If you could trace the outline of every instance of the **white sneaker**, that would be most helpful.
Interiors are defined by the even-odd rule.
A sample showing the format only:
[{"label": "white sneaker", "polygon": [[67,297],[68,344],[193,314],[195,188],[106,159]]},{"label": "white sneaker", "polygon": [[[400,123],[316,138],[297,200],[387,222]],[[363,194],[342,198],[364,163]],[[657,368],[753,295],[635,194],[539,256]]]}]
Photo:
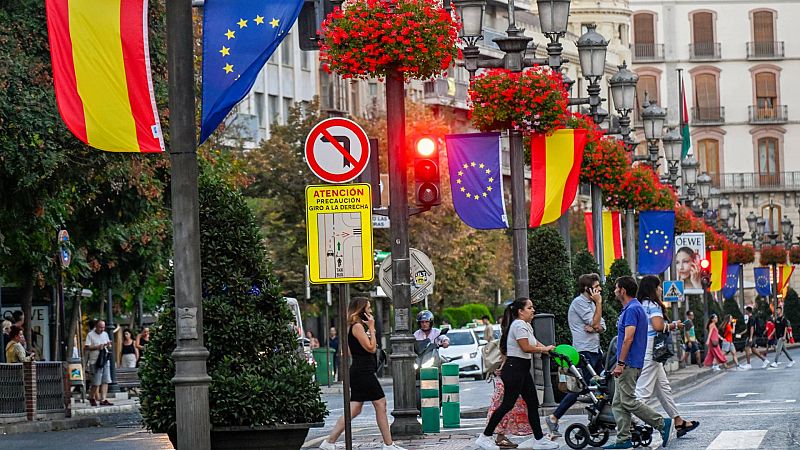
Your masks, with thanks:
[{"label": "white sneaker", "polygon": [[486,450],[499,450],[499,448],[490,436],[486,436],[482,433],[480,433],[478,438],[476,439],[475,444],[478,448]]},{"label": "white sneaker", "polygon": [[769,364],[769,367],[776,368],[778,367],[778,364],[775,362],[773,362]]},{"label": "white sneaker", "polygon": [[713,365],[712,366],[711,370],[715,372],[721,370],[719,366],[715,364]]},{"label": "white sneaker", "polygon": [[763,362],[762,367],[763,368],[767,368],[770,364],[770,362],[769,361],[765,359]]},{"label": "white sneaker", "polygon": [[520,449],[549,450],[559,449],[560,445],[550,439],[546,436],[539,440],[534,439],[536,438],[531,438],[518,445]]},{"label": "white sneaker", "polygon": [[748,363],[743,366],[743,367],[745,370],[749,370],[753,368],[752,367],[750,363]]},{"label": "white sneaker", "polygon": [[332,443],[328,442],[326,437],[326,439],[322,441],[319,447],[320,450],[336,450],[336,447],[334,443]]},{"label": "white sneaker", "polygon": [[787,368],[788,368],[792,367],[795,363],[795,362],[796,361],[792,360],[787,363]]},{"label": "white sneaker", "polygon": [[406,450],[406,449],[400,446],[395,443],[393,443],[390,445],[383,444],[382,449],[383,450]]}]

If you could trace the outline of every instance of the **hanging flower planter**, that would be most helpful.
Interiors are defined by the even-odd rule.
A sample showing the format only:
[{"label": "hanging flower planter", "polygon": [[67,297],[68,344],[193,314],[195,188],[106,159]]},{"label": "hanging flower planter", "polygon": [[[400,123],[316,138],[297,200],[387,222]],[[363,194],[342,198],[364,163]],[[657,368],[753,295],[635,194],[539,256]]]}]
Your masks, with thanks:
[{"label": "hanging flower planter", "polygon": [[762,245],[760,252],[760,264],[766,266],[766,265],[781,264],[785,264],[787,260],[787,252],[782,245],[777,245],[773,246],[769,245]]},{"label": "hanging flower planter", "polygon": [[734,244],[729,247],[728,253],[728,264],[747,264],[752,263],[755,259],[755,253],[753,247],[748,245],[749,246]]},{"label": "hanging flower planter", "polygon": [[512,129],[527,133],[549,133],[566,125],[568,117],[567,109],[568,97],[561,75],[546,67],[537,66],[522,72],[513,72],[503,69],[492,69],[477,76],[473,81],[470,88],[470,96],[472,104],[472,125],[483,131],[496,131],[504,129]]},{"label": "hanging flower planter", "polygon": [[450,67],[457,55],[457,42],[460,25],[451,13],[444,10],[440,1],[434,0],[349,0],[329,14],[322,25],[322,41],[320,47],[320,60],[324,71],[337,73],[346,78],[383,78],[399,71],[407,79],[415,78],[426,79],[439,75]]}]

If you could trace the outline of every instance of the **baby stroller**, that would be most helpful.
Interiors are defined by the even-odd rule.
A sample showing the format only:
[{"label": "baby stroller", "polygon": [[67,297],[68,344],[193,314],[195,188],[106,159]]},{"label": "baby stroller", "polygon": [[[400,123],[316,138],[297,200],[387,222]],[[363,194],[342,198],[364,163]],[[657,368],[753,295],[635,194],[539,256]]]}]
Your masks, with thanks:
[{"label": "baby stroller", "polygon": [[[557,352],[551,352],[552,356],[559,365],[567,367],[569,374],[574,378],[572,384],[574,390],[580,389],[580,393],[584,393],[590,398],[590,404],[586,406],[587,418],[587,424],[579,423],[574,423],[568,426],[563,435],[568,446],[573,449],[582,449],[588,446],[600,447],[607,443],[611,431],[615,429],[616,425],[611,406],[614,393],[614,379],[611,374],[611,370],[616,362],[616,346],[612,344],[614,348],[610,348],[602,376],[598,375],[593,368],[584,358],[577,354],[579,367],[584,368],[591,374],[591,380],[588,386],[583,379],[582,373],[569,357]],[[648,446],[652,443],[653,428],[648,425],[632,425],[631,440],[633,447]],[[610,360],[612,368],[608,366]]]}]

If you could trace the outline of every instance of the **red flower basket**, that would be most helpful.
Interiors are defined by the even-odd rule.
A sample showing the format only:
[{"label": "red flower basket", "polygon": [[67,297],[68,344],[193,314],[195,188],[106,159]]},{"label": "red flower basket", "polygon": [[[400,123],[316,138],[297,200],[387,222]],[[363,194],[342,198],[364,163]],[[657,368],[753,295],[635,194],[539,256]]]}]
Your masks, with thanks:
[{"label": "red flower basket", "polygon": [[348,0],[342,8],[336,8],[322,23],[322,42],[320,46],[320,59],[323,69],[329,72],[333,71],[345,78],[382,78],[396,71],[404,74],[405,79],[415,78],[424,79],[439,75],[449,67],[457,56],[457,42],[460,25],[452,14],[444,10],[441,2],[436,0]]},{"label": "red flower basket", "polygon": [[504,129],[513,129],[528,133],[549,133],[566,125],[567,119],[568,94],[563,84],[562,76],[547,67],[536,66],[521,72],[513,72],[503,69],[493,69],[482,73],[473,80],[470,89],[470,96],[472,104],[472,124],[482,131],[494,131]]},{"label": "red flower basket", "polygon": [[749,246],[733,244],[729,247],[728,254],[728,264],[747,264],[752,263],[755,259],[755,253],[753,247],[748,245]]},{"label": "red flower basket", "polygon": [[790,248],[789,255],[789,259],[792,264],[800,264],[800,246],[795,245]]},{"label": "red flower basket", "polygon": [[779,245],[772,246],[768,245],[762,245],[760,252],[760,264],[764,266],[775,264],[785,264],[787,260],[787,252],[783,246]]}]

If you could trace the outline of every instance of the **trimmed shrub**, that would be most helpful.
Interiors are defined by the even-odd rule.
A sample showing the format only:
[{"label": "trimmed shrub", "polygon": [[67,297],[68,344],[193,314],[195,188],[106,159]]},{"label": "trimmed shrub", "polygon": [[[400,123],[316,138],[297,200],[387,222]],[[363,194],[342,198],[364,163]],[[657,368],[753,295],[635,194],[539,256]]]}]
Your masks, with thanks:
[{"label": "trimmed shrub", "polygon": [[800,297],[794,289],[788,288],[786,296],[784,300],[784,310],[785,316],[789,321],[793,328],[798,328],[798,336],[800,336]]},{"label": "trimmed shrub", "polygon": [[617,337],[617,324],[621,307],[621,302],[614,297],[614,285],[617,279],[622,276],[631,276],[632,274],[629,264],[626,259],[617,259],[612,263],[609,273],[606,277],[606,281],[603,290],[603,315],[606,325],[606,331],[601,336],[601,348],[606,351],[611,341]]},{"label": "trimmed shrub", "polygon": [[[319,387],[313,379],[314,370],[298,352],[297,336],[291,324],[292,315],[282,298],[253,216],[242,197],[218,178],[205,174],[200,177],[200,214],[203,303],[203,325],[205,345],[209,352],[207,367],[212,380],[208,390],[212,426],[252,426],[321,421],[327,413]],[[171,380],[176,373],[172,353],[175,348],[175,326],[174,291],[170,289],[153,331],[139,374],[141,381],[141,411],[145,427],[155,433],[175,431],[175,390]]]},{"label": "trimmed shrub", "polygon": [[528,269],[530,284],[529,296],[533,302],[537,313],[549,313],[555,315],[555,337],[558,344],[572,342],[567,319],[568,309],[573,297],[572,292],[574,285],[570,268],[570,260],[566,252],[564,242],[556,229],[547,225],[536,229],[529,233],[528,246],[529,259],[528,264]]}]

